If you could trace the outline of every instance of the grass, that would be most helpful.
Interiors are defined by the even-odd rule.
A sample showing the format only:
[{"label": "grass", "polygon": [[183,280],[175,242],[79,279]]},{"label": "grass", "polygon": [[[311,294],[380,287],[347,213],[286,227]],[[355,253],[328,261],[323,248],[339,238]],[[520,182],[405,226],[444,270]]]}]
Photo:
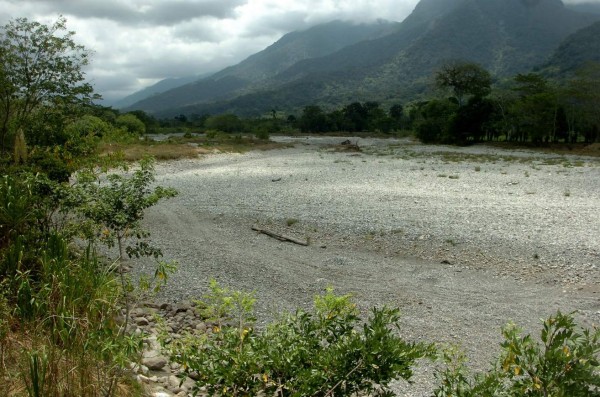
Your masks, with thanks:
[{"label": "grass", "polygon": [[298,223],[299,221],[298,219],[294,218],[289,218],[286,220],[286,224],[289,228],[290,227]]},{"label": "grass", "polygon": [[147,156],[151,156],[160,161],[172,160],[190,158],[196,158],[200,155],[217,152],[234,153],[242,153],[253,150],[268,150],[289,147],[289,144],[283,144],[270,141],[260,140],[249,136],[222,134],[218,134],[210,138],[204,136],[200,137],[196,136],[186,137],[171,137],[164,141],[155,141],[149,140],[126,143],[104,142],[100,144],[99,149],[101,155],[108,155],[121,153],[124,160],[129,161],[138,161]]}]

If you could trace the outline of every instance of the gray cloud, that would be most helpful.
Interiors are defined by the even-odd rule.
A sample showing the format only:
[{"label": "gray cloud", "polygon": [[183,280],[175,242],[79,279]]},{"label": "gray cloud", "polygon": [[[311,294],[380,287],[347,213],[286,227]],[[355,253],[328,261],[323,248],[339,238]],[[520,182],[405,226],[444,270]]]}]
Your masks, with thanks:
[{"label": "gray cloud", "polygon": [[9,0],[10,3],[17,4],[25,8],[29,5],[32,12],[45,13],[56,13],[83,19],[106,19],[122,24],[132,25],[143,24],[165,26],[171,26],[183,22],[203,17],[226,18],[232,16],[236,7],[243,4],[246,0],[134,0],[128,1],[116,0]]},{"label": "gray cloud", "polygon": [[[77,31],[75,40],[95,52],[92,64],[87,70],[87,76],[95,86],[97,91],[108,99],[117,99],[164,78],[186,76],[214,71],[237,63],[271,44],[290,31],[305,29],[318,23],[339,19],[363,22],[379,18],[400,21],[414,8],[419,0],[153,0],[0,0],[0,25],[4,25],[10,18],[25,17],[47,23],[54,21],[61,14],[66,17],[69,29]],[[594,2],[600,4],[600,0],[569,0],[568,3]]]}]

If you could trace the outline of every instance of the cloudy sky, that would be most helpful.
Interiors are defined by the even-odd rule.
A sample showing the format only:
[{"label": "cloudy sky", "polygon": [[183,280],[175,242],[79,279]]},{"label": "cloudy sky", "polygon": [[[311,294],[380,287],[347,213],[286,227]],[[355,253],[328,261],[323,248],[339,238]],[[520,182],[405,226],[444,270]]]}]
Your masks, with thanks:
[{"label": "cloudy sky", "polygon": [[0,0],[0,24],[3,25],[12,18],[25,17],[45,23],[53,23],[60,14],[67,18],[68,29],[76,31],[76,40],[95,52],[92,64],[87,70],[87,76],[101,95],[108,100],[118,99],[164,78],[208,73],[236,63],[278,40],[285,33],[335,19],[366,21],[380,18],[401,22],[412,10],[419,0],[169,0]]}]

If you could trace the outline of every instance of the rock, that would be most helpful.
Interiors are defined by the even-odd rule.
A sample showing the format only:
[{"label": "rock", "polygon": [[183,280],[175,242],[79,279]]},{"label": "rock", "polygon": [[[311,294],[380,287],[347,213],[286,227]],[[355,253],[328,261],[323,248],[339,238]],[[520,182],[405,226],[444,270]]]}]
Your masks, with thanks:
[{"label": "rock", "polygon": [[178,376],[172,375],[169,377],[167,389],[171,391],[176,394],[184,390],[182,388],[180,385],[183,381],[177,377]]},{"label": "rock", "polygon": [[149,368],[147,369],[154,370],[161,370],[167,364],[167,360],[164,356],[158,355],[156,356],[150,357],[146,357],[142,359],[142,364]]},{"label": "rock", "polygon": [[200,323],[196,324],[195,329],[202,332],[206,331],[207,327],[207,325],[203,322],[198,322]]}]

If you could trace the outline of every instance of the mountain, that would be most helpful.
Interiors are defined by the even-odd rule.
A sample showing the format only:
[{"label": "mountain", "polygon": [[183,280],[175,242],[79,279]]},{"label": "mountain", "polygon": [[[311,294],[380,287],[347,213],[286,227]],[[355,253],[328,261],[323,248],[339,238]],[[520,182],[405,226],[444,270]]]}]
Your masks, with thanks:
[{"label": "mountain", "polygon": [[571,9],[576,11],[589,13],[600,14],[600,3],[598,2],[586,2],[582,3],[568,4],[567,7]]},{"label": "mountain", "polygon": [[229,67],[207,78],[196,81],[135,103],[128,109],[139,109],[151,112],[161,111],[167,107],[178,107],[187,105],[231,98],[246,92],[251,87],[260,87],[261,82],[272,77],[301,60],[328,55],[354,43],[373,38],[384,36],[395,30],[399,24],[381,20],[375,23],[367,24],[359,24],[343,21],[336,21],[315,26],[307,30],[289,33],[264,50],[251,56],[237,65]]},{"label": "mountain", "polygon": [[421,0],[410,15],[389,34],[360,41],[323,56],[307,57],[256,83],[247,84],[230,96],[212,97],[206,96],[183,107],[154,109],[159,117],[182,113],[214,113],[230,111],[243,115],[261,114],[274,108],[296,111],[309,104],[317,104],[327,107],[336,107],[354,101],[379,101],[384,103],[413,100],[429,90],[432,73],[446,61],[459,59],[477,62],[499,78],[529,71],[549,57],[566,36],[599,20],[600,16],[582,13],[566,8],[561,0]]},{"label": "mountain", "polygon": [[564,77],[570,75],[587,62],[600,62],[600,22],[596,22],[590,26],[582,29],[567,37],[559,46],[544,66],[542,70],[548,74],[555,77]]},{"label": "mountain", "polygon": [[151,86],[145,88],[123,98],[113,103],[112,106],[118,109],[125,108],[134,104],[147,98],[167,91],[187,84],[207,76],[189,76],[178,78],[168,78],[160,81]]}]

